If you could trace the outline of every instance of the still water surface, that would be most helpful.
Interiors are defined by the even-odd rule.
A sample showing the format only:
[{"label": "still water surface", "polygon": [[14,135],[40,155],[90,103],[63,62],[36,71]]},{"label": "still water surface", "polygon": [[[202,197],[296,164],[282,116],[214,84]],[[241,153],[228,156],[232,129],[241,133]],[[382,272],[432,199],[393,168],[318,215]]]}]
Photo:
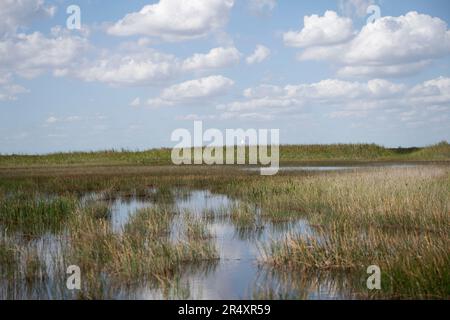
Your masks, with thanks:
[{"label": "still water surface", "polygon": [[[295,274],[284,275],[282,280],[277,279],[280,275],[274,274],[260,263],[262,246],[272,240],[280,239],[290,233],[301,234],[307,236],[314,236],[314,231],[305,219],[292,222],[262,225],[256,229],[247,230],[240,228],[225,220],[216,219],[208,225],[221,258],[210,272],[189,272],[183,276],[182,282],[185,285],[191,299],[232,299],[251,298],[261,290],[266,291],[278,291],[285,297],[297,298],[300,293],[296,292],[298,288],[288,289],[285,277],[298,278],[307,275]],[[188,211],[194,214],[200,214],[206,210],[211,211],[217,210],[222,211],[232,207],[237,201],[223,195],[213,194],[206,190],[196,190],[174,198],[175,207],[181,212]],[[119,232],[137,209],[153,206],[155,204],[138,198],[116,199],[111,202],[112,212],[111,222],[115,231]],[[310,287],[303,288],[302,297],[312,299],[333,299],[341,297],[334,287],[332,281],[322,280],[318,277],[304,282],[311,283]],[[143,287],[137,289],[133,298],[146,299],[162,299],[161,292]],[[255,215],[259,209],[255,205]]]}]

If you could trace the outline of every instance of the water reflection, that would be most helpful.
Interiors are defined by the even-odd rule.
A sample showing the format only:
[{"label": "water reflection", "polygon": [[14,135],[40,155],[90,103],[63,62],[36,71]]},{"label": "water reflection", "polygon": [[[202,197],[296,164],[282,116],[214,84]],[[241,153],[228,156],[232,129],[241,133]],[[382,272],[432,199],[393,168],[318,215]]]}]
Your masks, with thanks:
[{"label": "water reflection", "polygon": [[64,290],[64,274],[51,273],[57,267],[62,268],[65,264],[59,259],[63,234],[56,236],[48,234],[36,240],[31,244],[47,266],[47,278],[40,280],[33,292],[25,292],[29,286],[18,283],[15,289],[8,288],[11,283],[0,283],[2,296],[11,298],[11,294],[3,291],[8,290],[23,294],[20,298],[31,298],[35,299],[58,298],[68,299],[77,298],[153,299],[231,299],[254,298],[305,298],[310,299],[341,298],[346,277],[325,277],[304,273],[274,271],[270,268],[261,266],[262,246],[274,240],[282,239],[291,233],[307,237],[315,237],[315,230],[303,219],[274,222],[265,218],[257,205],[245,204],[224,195],[214,194],[207,190],[165,189],[159,190],[153,189],[141,197],[131,195],[107,197],[103,194],[88,194],[83,197],[82,203],[93,202],[107,204],[111,213],[106,217],[114,233],[123,233],[131,219],[139,209],[165,206],[174,212],[171,234],[178,234],[187,218],[192,216],[204,220],[221,259],[186,266],[169,281],[157,283],[138,278],[135,283],[120,283],[106,277],[92,282],[94,287],[90,288],[81,295]]},{"label": "water reflection", "polygon": [[[188,193],[178,190],[174,190],[173,197],[167,196],[159,199],[158,204],[168,199],[173,200],[173,209],[179,213],[178,219],[174,220],[174,225],[181,224],[181,215],[189,213],[208,221],[208,228],[219,251],[220,259],[212,268],[195,268],[191,270],[184,270],[183,275],[177,282],[176,286],[183,288],[183,298],[188,294],[190,299],[232,299],[251,298],[254,294],[255,287],[262,284],[263,275],[269,270],[260,268],[261,246],[269,241],[280,239],[291,233],[300,234],[305,236],[314,236],[314,231],[304,219],[279,223],[272,223],[261,218],[261,209],[257,206],[249,206],[249,216],[253,217],[252,221],[244,220],[240,223],[239,218],[233,219],[230,213],[241,205],[238,200],[233,200],[223,195],[214,194],[207,190],[195,190]],[[112,214],[111,220],[114,230],[120,231],[137,209],[154,206],[154,202],[139,198],[131,198],[123,199],[119,198],[111,202]],[[141,299],[152,299],[165,298],[161,291],[146,287],[141,285],[132,296]],[[281,285],[279,281],[269,286],[274,288]],[[330,297],[335,297],[336,293],[331,291]],[[266,284],[273,282],[268,280]]]}]

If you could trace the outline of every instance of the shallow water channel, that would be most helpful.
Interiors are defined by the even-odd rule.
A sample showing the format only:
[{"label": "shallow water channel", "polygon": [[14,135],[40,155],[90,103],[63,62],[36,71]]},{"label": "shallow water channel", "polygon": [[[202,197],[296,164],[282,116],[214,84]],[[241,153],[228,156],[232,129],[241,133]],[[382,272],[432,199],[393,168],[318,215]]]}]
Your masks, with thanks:
[{"label": "shallow water channel", "polygon": [[[149,191],[150,196],[142,197],[128,196],[109,198],[100,193],[87,194],[81,198],[81,202],[96,202],[108,205],[110,212],[106,221],[114,233],[121,235],[132,217],[141,209],[168,205],[176,213],[171,223],[171,237],[185,223],[187,214],[205,221],[213,243],[218,253],[219,259],[205,262],[204,266],[183,267],[173,287],[169,289],[147,284],[138,280],[132,284],[128,283],[104,281],[94,296],[89,298],[126,299],[287,299],[338,299],[348,297],[342,290],[348,279],[344,275],[316,274],[307,274],[290,270],[275,270],[262,262],[264,247],[291,234],[307,237],[318,237],[313,227],[304,219],[281,222],[270,222],[259,217],[261,209],[255,204],[250,204],[250,209],[256,218],[250,224],[233,222],[229,213],[240,204],[239,200],[205,190],[175,189],[165,190],[166,197],[157,197],[157,189]],[[53,270],[64,270],[68,265],[77,261],[63,261],[63,252],[66,245],[64,230],[61,234],[46,233],[35,238],[26,239],[18,233],[16,241],[25,247],[26,252],[36,253],[45,264],[47,270],[40,280],[25,281],[12,278],[0,281],[0,297],[8,299],[70,299],[87,298],[79,295],[80,292],[67,290],[65,270],[57,272]],[[29,264],[22,260],[19,268],[28,268]],[[154,191],[155,197],[151,196]]]},{"label": "shallow water channel", "polygon": [[[276,273],[261,264],[262,247],[271,241],[280,239],[291,233],[314,236],[314,231],[305,220],[261,224],[256,227],[240,227],[235,225],[227,219],[215,219],[207,223],[221,258],[208,270],[186,272],[182,277],[181,284],[189,299],[240,299],[265,297],[275,294],[282,298],[333,299],[341,297],[332,280],[325,277],[297,274],[290,272],[283,274]],[[207,190],[194,190],[180,193],[174,191],[174,205],[180,213],[187,212],[196,215],[200,215],[205,212],[225,212],[238,202],[223,195],[213,194]],[[156,205],[154,202],[137,198],[121,198],[109,201],[112,209],[111,222],[114,232],[120,232],[133,214],[139,209]],[[146,299],[159,299],[163,298],[160,291],[143,287],[135,288],[131,298]],[[296,286],[290,288],[292,281],[303,283],[307,286],[300,288]],[[117,298],[130,298],[129,293]],[[260,208],[254,206],[256,216]],[[177,226],[177,220],[172,223]]]}]

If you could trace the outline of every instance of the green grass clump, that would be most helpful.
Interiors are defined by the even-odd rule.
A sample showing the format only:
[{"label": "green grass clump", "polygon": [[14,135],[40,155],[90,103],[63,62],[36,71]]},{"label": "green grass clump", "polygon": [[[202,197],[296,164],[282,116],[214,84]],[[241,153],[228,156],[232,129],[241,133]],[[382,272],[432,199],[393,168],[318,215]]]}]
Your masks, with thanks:
[{"label": "green grass clump", "polygon": [[156,207],[146,208],[138,210],[131,218],[129,222],[125,225],[125,234],[137,236],[139,238],[157,239],[163,237],[167,237],[171,231],[171,227],[175,213],[173,211],[170,207],[163,207],[160,206]]},{"label": "green grass clump", "polygon": [[58,232],[63,226],[63,224],[74,211],[76,207],[77,203],[76,199],[72,197],[62,197],[52,198],[37,196],[19,195],[15,195],[10,197],[4,197],[0,202],[0,224],[10,231],[18,231],[31,236],[41,235],[45,232]]},{"label": "green grass clump", "polygon": [[213,262],[219,258],[215,246],[206,238],[204,233],[199,234],[197,230],[206,230],[199,222],[191,222],[186,227],[190,231],[195,223],[196,237],[190,237],[186,240],[179,240],[171,237],[171,229],[174,213],[170,208],[162,207],[139,209],[131,218],[125,226],[122,233],[114,233],[107,221],[97,220],[85,212],[80,211],[69,230],[70,236],[70,247],[65,254],[66,260],[78,265],[86,272],[92,275],[86,287],[87,296],[96,291],[101,284],[103,274],[112,282],[131,283],[139,281],[158,288],[174,281],[183,271],[184,266],[200,264],[204,262]]},{"label": "green grass clump", "polygon": [[184,235],[187,240],[192,242],[209,240],[212,236],[207,226],[206,220],[200,218],[196,218],[192,216],[192,215],[188,213],[184,213]]}]

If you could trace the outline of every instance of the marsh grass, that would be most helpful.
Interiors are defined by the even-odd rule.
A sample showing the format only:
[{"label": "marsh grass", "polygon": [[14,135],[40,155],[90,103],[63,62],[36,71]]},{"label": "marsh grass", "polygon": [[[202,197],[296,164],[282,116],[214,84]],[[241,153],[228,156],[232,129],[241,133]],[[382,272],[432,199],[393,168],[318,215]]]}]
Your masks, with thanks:
[{"label": "marsh grass", "polygon": [[170,206],[159,206],[155,207],[147,208],[137,210],[131,217],[124,229],[125,234],[136,236],[140,238],[144,238],[156,240],[160,238],[165,238],[169,237],[174,217],[176,213]]},{"label": "marsh grass", "polygon": [[0,275],[3,277],[8,277],[14,274],[15,270],[17,270],[19,266],[19,257],[17,253],[17,249],[15,244],[7,237],[1,234],[0,239]]},{"label": "marsh grass", "polygon": [[193,215],[189,213],[184,213],[184,237],[189,241],[203,241],[213,238],[208,228],[208,224],[206,219],[202,218],[197,218],[193,216]]},{"label": "marsh grass", "polygon": [[159,288],[167,286],[175,280],[183,270],[183,266],[200,264],[203,262],[214,261],[218,259],[218,255],[213,243],[207,241],[206,228],[200,221],[190,219],[186,227],[190,235],[186,241],[173,241],[170,236],[172,231],[172,223],[175,216],[173,209],[164,206],[138,210],[126,224],[122,233],[113,232],[107,221],[97,220],[85,212],[80,212],[70,228],[70,248],[67,254],[69,260],[78,265],[90,274],[88,288],[88,292],[97,292],[102,285],[102,274],[107,276],[110,282],[130,283],[150,283],[154,287]]},{"label": "marsh grass", "polygon": [[107,220],[111,218],[111,211],[110,206],[108,203],[100,201],[92,201],[84,206],[84,214],[95,219],[100,219]]},{"label": "marsh grass", "polygon": [[[33,297],[38,298],[36,287],[45,288],[49,278],[46,261],[41,254],[40,249],[32,242],[22,239],[22,237],[13,237],[3,234],[0,241],[0,299],[21,299]],[[40,291],[41,297],[45,296],[49,293],[44,291]]]},{"label": "marsh grass", "polygon": [[[12,288],[11,283],[48,283],[44,272],[45,260],[27,249],[31,240],[48,233],[57,236],[62,249],[54,259],[62,261],[52,277],[61,278],[52,288],[64,287],[65,265],[77,264],[84,270],[83,290],[77,298],[115,298],[118,291],[144,284],[164,292],[165,297],[175,290],[182,296],[188,295],[181,280],[188,270],[212,270],[217,263],[218,253],[207,225],[216,220],[230,222],[243,237],[248,231],[271,223],[272,227],[301,220],[307,220],[316,233],[310,237],[295,232],[264,247],[263,263],[280,275],[284,272],[315,274],[319,271],[333,278],[341,272],[354,275],[342,288],[352,289],[350,297],[379,298],[450,298],[449,285],[450,171],[447,166],[430,166],[416,168],[372,169],[338,173],[282,173],[273,177],[262,177],[233,168],[201,167],[178,168],[168,167],[95,167],[0,170],[0,223],[2,230],[0,241],[0,264],[7,286],[2,296],[20,296],[21,287]],[[207,189],[214,193],[221,193],[238,202],[229,207],[204,211],[199,215],[181,214],[172,208],[176,198],[188,196],[191,189]],[[116,199],[127,195],[142,197],[158,205],[137,211],[119,233],[111,228],[111,211],[105,199]],[[364,288],[367,265],[378,264],[382,270],[382,291],[373,295]],[[86,193],[103,194],[97,202],[80,200]],[[287,296],[281,289],[266,295]],[[179,221],[179,227],[173,228],[174,221]],[[298,298],[305,296],[299,291]],[[438,150],[447,150],[445,145]]]},{"label": "marsh grass", "polygon": [[29,247],[22,250],[22,257],[23,261],[21,264],[23,267],[23,277],[28,287],[34,287],[38,283],[43,282],[48,279],[47,268],[45,261],[44,262],[40,254],[40,253],[36,247]]},{"label": "marsh grass", "polygon": [[[355,298],[356,293],[354,288],[359,286],[361,281],[351,273],[339,271],[327,271],[304,269],[297,269],[295,273],[291,268],[287,267],[272,270],[266,267],[262,267],[259,272],[259,275],[255,284],[250,293],[250,298],[258,300],[298,300],[319,299],[323,298],[327,299],[331,298],[338,299],[350,299]],[[362,298],[368,298],[364,297],[358,296]]]},{"label": "marsh grass", "polygon": [[[363,276],[367,267],[374,264],[380,266],[383,273],[384,287],[379,296],[403,298],[417,297],[424,298],[448,298],[450,294],[450,257],[449,253],[450,243],[448,233],[450,229],[449,174],[448,170],[436,168],[397,170],[373,170],[361,173],[331,175],[307,181],[289,196],[301,205],[310,223],[318,225],[319,236],[306,238],[295,234],[288,236],[283,240],[274,242],[265,249],[265,262],[276,267],[288,266],[293,269],[300,268],[327,270],[350,270]],[[364,288],[360,285],[359,289],[365,292]]]},{"label": "marsh grass", "polygon": [[59,231],[67,220],[68,216],[72,213],[75,208],[77,203],[75,197],[63,197],[51,198],[43,196],[30,196],[23,194],[20,194],[9,197],[5,197],[0,200],[0,224],[10,231],[17,231],[29,236],[37,236],[49,231],[55,233]]},{"label": "marsh grass", "polygon": [[[267,252],[266,262],[278,268],[288,267],[292,270],[307,269],[305,270],[338,271],[347,272],[367,279],[366,270],[369,265],[378,265],[382,271],[382,290],[377,295],[381,297],[408,298],[414,297],[421,298],[445,298],[449,296],[449,279],[448,266],[450,261],[447,249],[449,245],[448,240],[433,236],[400,233],[388,234],[371,229],[364,234],[357,233],[350,228],[346,229],[333,228],[323,235],[323,242],[313,238],[304,239],[304,237],[290,236],[282,241],[272,243]],[[354,283],[353,288],[360,294],[368,293],[364,282]]]},{"label": "marsh grass", "polygon": [[250,228],[256,225],[258,221],[258,216],[257,211],[254,207],[247,203],[240,203],[233,206],[230,211],[230,219],[233,224],[238,228]]}]

